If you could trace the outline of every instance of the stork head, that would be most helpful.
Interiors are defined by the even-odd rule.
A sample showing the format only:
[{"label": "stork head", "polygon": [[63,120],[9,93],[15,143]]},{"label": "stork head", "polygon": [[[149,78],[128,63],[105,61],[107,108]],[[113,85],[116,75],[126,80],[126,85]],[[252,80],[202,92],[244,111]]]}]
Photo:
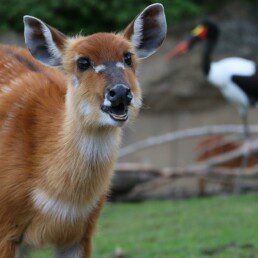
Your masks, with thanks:
[{"label": "stork head", "polygon": [[169,60],[177,56],[182,55],[186,53],[191,49],[198,43],[202,42],[203,41],[207,41],[207,40],[212,42],[216,41],[219,35],[219,29],[217,25],[213,22],[210,20],[204,20],[198,24],[191,32],[190,35],[188,35],[186,39],[181,42],[166,56],[166,60]]}]

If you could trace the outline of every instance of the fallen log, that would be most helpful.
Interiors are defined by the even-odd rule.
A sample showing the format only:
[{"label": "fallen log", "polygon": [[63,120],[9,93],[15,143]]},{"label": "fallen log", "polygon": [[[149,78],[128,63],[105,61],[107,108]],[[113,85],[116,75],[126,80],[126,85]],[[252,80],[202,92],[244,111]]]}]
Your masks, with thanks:
[{"label": "fallen log", "polygon": [[[144,140],[140,141],[124,147],[120,150],[119,157],[121,158],[126,156],[132,153],[134,153],[140,150],[154,146],[163,144],[169,142],[176,141],[182,139],[211,135],[228,134],[244,134],[243,126],[237,125],[216,125],[212,126],[208,126],[188,129],[176,131],[162,135],[148,138]],[[251,125],[250,127],[250,131],[253,135],[258,133],[258,125]]]},{"label": "fallen log", "polygon": [[117,165],[113,183],[112,200],[117,201],[141,201],[149,199],[167,199],[184,198],[234,192],[234,185],[241,179],[241,191],[252,190],[258,190],[258,167],[247,168],[243,171],[238,168],[221,168],[213,167],[209,168],[193,166],[195,167],[169,167],[160,169],[150,165],[122,163]]}]

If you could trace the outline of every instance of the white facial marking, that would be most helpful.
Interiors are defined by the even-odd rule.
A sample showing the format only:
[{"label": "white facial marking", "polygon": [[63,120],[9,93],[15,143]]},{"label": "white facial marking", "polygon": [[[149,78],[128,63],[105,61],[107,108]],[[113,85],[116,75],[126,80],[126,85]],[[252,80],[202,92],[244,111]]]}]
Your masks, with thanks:
[{"label": "white facial marking", "polygon": [[89,161],[100,161],[104,162],[110,160],[111,156],[116,148],[117,146],[117,142],[115,138],[113,133],[109,133],[109,134],[102,136],[97,135],[97,136],[93,135],[82,138],[79,143],[79,149],[81,154],[83,158]]},{"label": "white facial marking", "polygon": [[124,70],[125,68],[124,64],[121,62],[117,62],[116,65],[116,67],[120,68]]},{"label": "white facial marking", "polygon": [[106,66],[104,65],[97,65],[99,66],[95,66],[93,67],[96,73],[98,73],[106,69]]},{"label": "white facial marking", "polygon": [[104,103],[102,103],[106,106],[111,106],[111,103],[105,96]]},{"label": "white facial marking", "polygon": [[79,82],[78,78],[74,75],[72,77],[72,86],[73,84],[74,88],[77,88],[79,84]]},{"label": "white facial marking", "polygon": [[41,211],[44,214],[55,217],[57,219],[64,220],[68,220],[73,222],[82,217],[87,217],[94,208],[97,203],[96,201],[85,206],[78,206],[71,203],[66,203],[62,201],[55,199],[51,197],[46,193],[40,189],[36,189],[32,192],[32,196],[34,203],[35,207]]},{"label": "white facial marking", "polygon": [[80,104],[80,111],[82,115],[86,116],[90,115],[90,114],[92,110],[91,106],[90,105],[87,101],[82,101]]}]

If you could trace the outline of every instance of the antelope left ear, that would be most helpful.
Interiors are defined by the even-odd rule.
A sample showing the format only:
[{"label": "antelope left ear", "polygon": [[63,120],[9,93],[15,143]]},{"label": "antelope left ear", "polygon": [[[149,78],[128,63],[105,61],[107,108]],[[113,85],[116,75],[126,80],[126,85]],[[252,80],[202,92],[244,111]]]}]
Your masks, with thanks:
[{"label": "antelope left ear", "polygon": [[146,58],[155,53],[158,47],[160,47],[166,36],[167,31],[166,16],[165,18],[164,8],[162,4],[157,3],[149,6],[142,11],[127,27],[124,31],[123,35],[132,42],[137,52],[138,58]]},{"label": "antelope left ear", "polygon": [[25,42],[29,50],[34,58],[35,58],[44,64],[48,66],[57,67],[62,65],[62,52],[67,37],[56,29],[48,25],[38,18],[26,15],[24,18],[24,32]]}]

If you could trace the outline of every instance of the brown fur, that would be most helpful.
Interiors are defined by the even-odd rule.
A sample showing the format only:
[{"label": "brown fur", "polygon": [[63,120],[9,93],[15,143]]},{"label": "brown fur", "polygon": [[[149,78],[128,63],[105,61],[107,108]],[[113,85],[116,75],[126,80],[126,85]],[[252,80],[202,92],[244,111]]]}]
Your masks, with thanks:
[{"label": "brown fur", "polygon": [[[134,120],[141,105],[141,91],[135,73],[138,66],[138,57],[143,58],[150,56],[161,45],[166,35],[166,24],[163,5],[154,4],[143,10],[135,28],[132,22],[122,34],[106,33],[98,33],[85,37],[81,36],[70,38],[35,17],[24,16],[26,44],[33,56],[45,64],[61,68],[61,70],[50,68],[41,64],[33,58],[27,50],[15,47],[0,46],[0,218],[0,258],[14,258],[20,245],[39,247],[48,244],[55,247],[58,257],[79,256],[78,251],[83,251],[79,258],[91,258],[91,240],[96,223],[107,196],[120,142],[121,128],[124,119]],[[126,113],[115,121],[115,114],[107,114],[101,111],[106,111],[111,102],[105,98],[111,87],[120,86],[116,84],[123,84],[127,91],[128,114]],[[84,68],[77,60],[84,61]],[[128,51],[132,56],[132,60],[128,59]],[[114,105],[108,111],[113,112]]]},{"label": "brown fur", "polygon": [[[86,99],[97,110],[103,100],[103,94],[107,80],[100,74],[90,71],[84,74],[79,74],[75,67],[75,56],[89,56],[97,65],[109,60],[121,62],[124,51],[133,51],[129,41],[122,36],[102,33],[91,36],[85,38],[81,37],[67,40],[64,51],[64,69],[67,74],[40,64],[32,58],[28,51],[20,48],[4,46],[0,46],[0,165],[0,258],[13,258],[16,245],[21,242],[38,247],[47,244],[52,244],[59,247],[69,246],[79,242],[83,245],[84,257],[90,258],[91,249],[90,244],[95,225],[109,188],[110,181],[120,139],[120,128],[114,127],[97,127],[98,113],[94,114],[87,119],[79,114],[78,107],[81,100]],[[96,201],[96,205],[88,217],[82,217],[73,222],[56,218],[51,215],[43,214],[33,203],[33,191],[39,188],[56,200],[75,205],[79,207]],[[103,137],[110,133],[117,143],[106,162],[99,160],[89,163],[80,155],[77,145],[83,136],[93,135],[97,137]],[[137,98],[141,98],[141,92],[134,74],[138,61],[135,55],[134,60],[134,69],[125,69],[125,77],[132,91]],[[71,84],[70,74],[76,74],[82,86],[77,91],[73,91]],[[130,107],[131,116],[137,115],[137,110]]]}]

